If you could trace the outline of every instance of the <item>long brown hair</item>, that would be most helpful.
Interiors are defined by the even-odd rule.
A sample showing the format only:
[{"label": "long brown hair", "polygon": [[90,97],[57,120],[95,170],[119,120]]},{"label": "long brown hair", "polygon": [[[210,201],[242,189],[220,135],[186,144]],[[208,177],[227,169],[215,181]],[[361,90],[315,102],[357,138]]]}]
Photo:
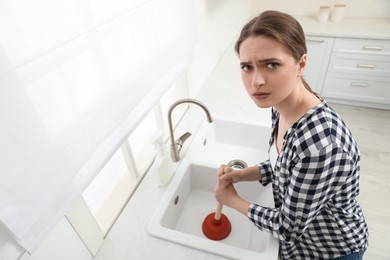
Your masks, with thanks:
[{"label": "long brown hair", "polygon": [[[242,29],[239,37],[235,45],[235,50],[239,56],[239,49],[242,42],[248,38],[254,36],[264,36],[269,37],[277,41],[287,48],[298,64],[302,56],[307,53],[306,41],[304,32],[298,21],[290,15],[277,11],[270,10],[264,12],[250,20]],[[302,77],[302,81],[306,89],[317,96],[320,96],[311,89],[310,85]]]}]

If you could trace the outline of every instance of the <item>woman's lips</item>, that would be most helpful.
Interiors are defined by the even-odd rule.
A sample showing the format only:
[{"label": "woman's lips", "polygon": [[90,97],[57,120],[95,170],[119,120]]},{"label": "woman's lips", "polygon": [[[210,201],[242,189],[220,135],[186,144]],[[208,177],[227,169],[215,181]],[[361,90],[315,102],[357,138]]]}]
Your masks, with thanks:
[{"label": "woman's lips", "polygon": [[267,98],[270,94],[271,93],[261,92],[257,92],[253,94],[253,97],[257,99],[263,99]]}]

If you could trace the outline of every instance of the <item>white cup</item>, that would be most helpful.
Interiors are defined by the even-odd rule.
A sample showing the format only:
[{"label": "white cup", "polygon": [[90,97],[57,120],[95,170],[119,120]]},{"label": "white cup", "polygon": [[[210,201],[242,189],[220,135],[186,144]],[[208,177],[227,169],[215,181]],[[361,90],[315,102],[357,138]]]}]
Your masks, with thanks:
[{"label": "white cup", "polygon": [[333,12],[332,10],[330,20],[333,22],[337,23],[342,21],[343,19],[346,7],[346,5],[344,4],[336,4],[335,6],[334,4]]},{"label": "white cup", "polygon": [[324,23],[322,22],[327,22],[330,14],[331,9],[330,6],[320,6],[319,9],[317,19],[319,22]]}]

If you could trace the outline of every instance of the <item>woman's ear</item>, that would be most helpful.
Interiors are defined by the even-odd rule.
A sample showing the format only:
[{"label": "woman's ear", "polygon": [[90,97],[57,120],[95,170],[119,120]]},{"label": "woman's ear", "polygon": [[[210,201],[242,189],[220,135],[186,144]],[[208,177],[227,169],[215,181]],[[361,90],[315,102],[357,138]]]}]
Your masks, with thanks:
[{"label": "woman's ear", "polygon": [[301,77],[303,74],[306,64],[307,55],[305,54],[304,53],[301,57],[299,62],[298,63],[298,77]]}]

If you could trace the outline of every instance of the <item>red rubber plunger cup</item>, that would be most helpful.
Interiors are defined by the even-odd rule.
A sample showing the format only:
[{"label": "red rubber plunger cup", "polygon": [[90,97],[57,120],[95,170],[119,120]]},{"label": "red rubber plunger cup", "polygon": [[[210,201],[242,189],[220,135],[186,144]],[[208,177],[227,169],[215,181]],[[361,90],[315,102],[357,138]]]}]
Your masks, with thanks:
[{"label": "red rubber plunger cup", "polygon": [[230,234],[231,230],[231,224],[229,220],[225,215],[221,213],[222,209],[222,204],[218,202],[218,206],[217,209],[215,213],[210,213],[205,219],[202,225],[202,230],[204,235],[208,238],[212,240],[221,240],[225,238]]}]

